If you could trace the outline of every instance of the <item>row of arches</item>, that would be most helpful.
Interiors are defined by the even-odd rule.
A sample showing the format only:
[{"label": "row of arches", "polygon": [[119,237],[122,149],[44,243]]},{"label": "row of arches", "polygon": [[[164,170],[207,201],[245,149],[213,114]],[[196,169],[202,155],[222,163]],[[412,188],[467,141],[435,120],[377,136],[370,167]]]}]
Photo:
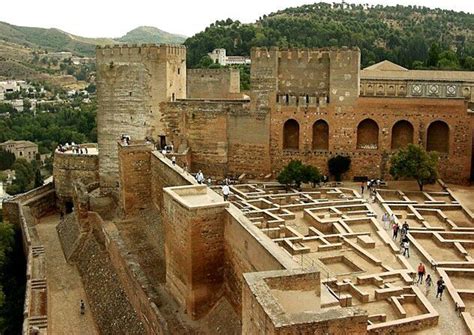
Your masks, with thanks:
[{"label": "row of arches", "polygon": [[[449,149],[449,126],[443,121],[434,121],[429,126],[427,130],[427,136],[426,149],[429,151],[436,151],[442,153],[448,153]],[[358,124],[357,131],[357,149],[366,149],[377,150],[379,146],[379,126],[373,119],[365,119]],[[414,142],[414,127],[409,121],[401,120],[394,124],[392,128],[391,147],[394,150],[405,147],[409,144]],[[317,120],[312,127],[312,150],[328,150],[329,146],[329,126],[327,122],[323,120]],[[289,119],[284,123],[283,130],[283,149],[288,150],[299,150],[299,137],[300,127],[298,122],[293,119]]]}]

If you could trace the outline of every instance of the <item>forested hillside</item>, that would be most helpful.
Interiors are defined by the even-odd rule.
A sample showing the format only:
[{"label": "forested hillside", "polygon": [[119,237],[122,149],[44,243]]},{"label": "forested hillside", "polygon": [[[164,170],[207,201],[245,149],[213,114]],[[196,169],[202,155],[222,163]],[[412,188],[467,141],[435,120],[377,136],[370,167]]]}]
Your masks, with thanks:
[{"label": "forested hillside", "polygon": [[226,48],[229,55],[249,55],[252,46],[306,47],[349,46],[358,46],[361,50],[363,67],[387,59],[408,68],[474,69],[474,14],[413,6],[376,6],[350,5],[317,3],[283,10],[260,18],[255,24],[244,24],[230,19],[215,22],[203,31],[186,40],[185,44],[188,48],[188,67],[199,67],[203,57],[215,48]]}]

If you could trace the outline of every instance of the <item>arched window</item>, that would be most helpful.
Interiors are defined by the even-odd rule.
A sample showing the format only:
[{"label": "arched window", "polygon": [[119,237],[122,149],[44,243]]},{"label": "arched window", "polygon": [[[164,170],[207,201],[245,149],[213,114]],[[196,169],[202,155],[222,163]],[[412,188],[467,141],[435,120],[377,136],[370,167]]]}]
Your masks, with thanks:
[{"label": "arched window", "polygon": [[374,150],[378,149],[378,138],[379,128],[376,122],[370,119],[365,119],[359,123],[357,130],[357,149],[370,149]]},{"label": "arched window", "polygon": [[322,120],[317,120],[313,125],[313,134],[312,149],[315,150],[328,150],[329,146],[329,127],[326,121]]},{"label": "arched window", "polygon": [[411,123],[405,120],[400,120],[394,124],[392,129],[391,146],[392,150],[406,147],[408,144],[413,143],[414,129]]},{"label": "arched window", "polygon": [[285,122],[283,129],[283,149],[299,150],[299,125],[297,121],[293,119],[290,119]]},{"label": "arched window", "polygon": [[427,132],[427,151],[436,151],[442,153],[448,153],[449,149],[449,127],[445,122],[441,121],[434,121],[429,125]]}]

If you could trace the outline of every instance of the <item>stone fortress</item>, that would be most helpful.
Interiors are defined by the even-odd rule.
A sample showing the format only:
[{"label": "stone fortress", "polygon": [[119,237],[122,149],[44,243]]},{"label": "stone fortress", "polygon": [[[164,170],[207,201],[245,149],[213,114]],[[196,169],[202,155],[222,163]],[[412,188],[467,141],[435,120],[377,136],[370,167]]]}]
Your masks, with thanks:
[{"label": "stone fortress", "polygon": [[[90,333],[125,334],[391,334],[396,333],[473,334],[474,299],[469,284],[474,281],[474,215],[442,181],[425,192],[380,189],[375,203],[370,203],[356,189],[335,184],[329,187],[293,190],[269,181],[293,158],[326,170],[327,160],[338,153],[350,156],[353,164],[344,179],[388,177],[390,152],[413,142],[440,153],[440,177],[447,182],[463,184],[470,183],[473,135],[471,106],[474,89],[473,73],[429,75],[417,74],[387,62],[360,71],[360,50],[347,48],[299,50],[252,49],[251,91],[240,92],[239,73],[232,69],[186,70],[186,50],[184,46],[144,45],[97,48],[98,124],[98,144],[88,144],[88,154],[55,153],[54,182],[4,202],[5,217],[22,228],[25,253],[28,259],[24,333],[29,334],[34,327],[51,334],[71,331],[72,325],[92,327]],[[45,233],[49,228],[58,239],[66,273],[77,272],[76,296],[87,301],[89,319],[62,318],[64,307],[77,308],[77,300],[68,305],[55,268],[51,269],[51,236]],[[424,262],[435,280],[442,274],[447,284],[446,298],[439,304],[412,280],[418,260]],[[383,227],[380,220],[382,211],[395,214],[398,223],[410,222],[411,259],[400,256],[399,245]],[[227,176],[239,176],[240,183],[231,186],[230,202],[223,202],[219,187],[199,185],[190,173],[200,170],[215,180]],[[172,143],[175,152],[165,155],[159,149]],[[128,145],[119,140],[124,134],[132,138]],[[174,165],[169,158],[175,156],[178,164]]]}]

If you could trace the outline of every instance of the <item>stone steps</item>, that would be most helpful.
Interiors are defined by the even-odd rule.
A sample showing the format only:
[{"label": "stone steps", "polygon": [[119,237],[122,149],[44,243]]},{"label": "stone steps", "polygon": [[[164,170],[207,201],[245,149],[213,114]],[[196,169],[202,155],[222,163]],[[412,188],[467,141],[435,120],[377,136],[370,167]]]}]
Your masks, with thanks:
[{"label": "stone steps", "polygon": [[46,279],[32,279],[31,282],[31,288],[35,290],[47,289],[47,283]]},{"label": "stone steps", "polygon": [[32,246],[32,253],[33,257],[38,257],[40,255],[45,253],[45,251],[44,246],[40,245],[35,245],[37,246]]},{"label": "stone steps", "polygon": [[48,326],[48,318],[45,314],[44,316],[33,316],[28,318],[28,327],[31,332],[32,329],[30,328],[35,327],[41,329],[46,329]]}]

